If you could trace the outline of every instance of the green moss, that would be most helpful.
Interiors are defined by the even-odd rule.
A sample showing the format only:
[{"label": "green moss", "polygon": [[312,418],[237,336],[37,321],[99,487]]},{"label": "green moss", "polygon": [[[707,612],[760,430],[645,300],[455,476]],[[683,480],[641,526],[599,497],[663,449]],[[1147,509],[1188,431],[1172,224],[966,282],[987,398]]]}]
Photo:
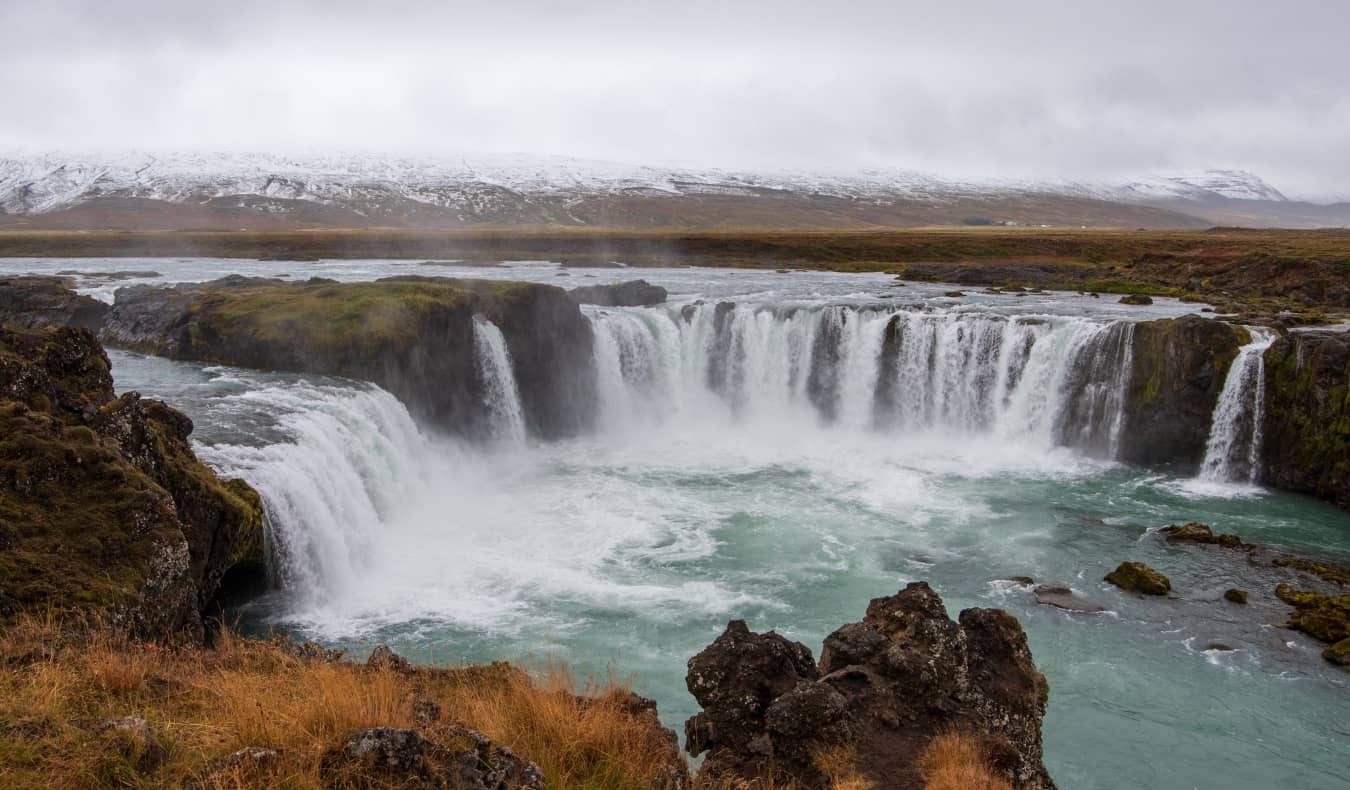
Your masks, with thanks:
[{"label": "green moss", "polygon": [[1136,562],[1123,562],[1115,570],[1105,576],[1104,580],[1126,590],[1139,592],[1150,595],[1166,595],[1170,590],[1170,581],[1166,576],[1142,563]]}]

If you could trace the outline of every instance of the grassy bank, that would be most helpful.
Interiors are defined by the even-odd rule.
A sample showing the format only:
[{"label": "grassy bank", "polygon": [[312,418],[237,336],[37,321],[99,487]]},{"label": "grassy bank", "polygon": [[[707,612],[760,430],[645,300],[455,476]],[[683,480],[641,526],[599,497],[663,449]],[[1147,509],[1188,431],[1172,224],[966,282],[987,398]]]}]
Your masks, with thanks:
[{"label": "grassy bank", "polygon": [[[332,760],[353,730],[370,727],[416,728],[433,744],[454,749],[464,726],[538,765],[549,788],[667,788],[672,764],[684,765],[651,709],[638,704],[622,679],[582,683],[563,667],[551,664],[529,673],[502,663],[454,668],[367,666],[314,646],[240,637],[225,630],[210,649],[135,642],[105,627],[66,624],[51,618],[24,616],[0,629],[0,786],[82,788],[235,788],[404,787],[409,779],[346,766],[335,776]],[[991,776],[975,741],[957,732],[936,738],[923,762],[930,790],[1007,786]],[[834,790],[868,790],[874,786],[853,770],[853,752],[841,747],[816,758]],[[694,790],[791,790],[795,785],[770,778],[752,782],[693,777]],[[269,754],[265,760],[230,762],[243,749]],[[108,726],[131,718],[144,721],[144,729]]]}]

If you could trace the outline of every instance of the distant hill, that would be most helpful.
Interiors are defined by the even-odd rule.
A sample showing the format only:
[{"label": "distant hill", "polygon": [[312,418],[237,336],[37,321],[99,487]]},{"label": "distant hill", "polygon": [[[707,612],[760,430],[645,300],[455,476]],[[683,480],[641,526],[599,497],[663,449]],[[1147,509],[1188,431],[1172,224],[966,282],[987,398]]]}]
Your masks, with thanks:
[{"label": "distant hill", "polygon": [[480,226],[568,226],[624,228],[860,228],[974,224],[1173,228],[1197,228],[1211,225],[1313,227],[1350,225],[1350,204],[1321,205],[1292,201],[1253,174],[1235,171],[1142,180],[1123,185],[947,179],[911,171],[882,170],[843,174],[788,171],[746,172],[650,167],[554,157],[423,158],[363,155],[293,157],[265,154],[209,153],[77,155],[51,154],[0,157],[0,227],[47,229],[203,230],[374,227],[445,229]]}]

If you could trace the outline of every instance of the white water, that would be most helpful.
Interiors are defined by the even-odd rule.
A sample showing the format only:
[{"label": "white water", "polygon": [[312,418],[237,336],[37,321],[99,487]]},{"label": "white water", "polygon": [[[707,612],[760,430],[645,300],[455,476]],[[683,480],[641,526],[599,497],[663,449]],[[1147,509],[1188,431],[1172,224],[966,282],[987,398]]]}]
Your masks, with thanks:
[{"label": "white water", "polygon": [[512,360],[505,340],[499,328],[482,316],[475,316],[473,324],[476,361],[483,391],[483,404],[487,413],[490,438],[495,442],[512,446],[520,446],[526,441],[526,426],[519,394],[514,375]]},{"label": "white water", "polygon": [[719,412],[741,423],[820,424],[846,430],[914,434],[938,430],[967,436],[988,435],[1047,448],[1062,444],[1113,458],[1119,438],[1124,390],[1129,380],[1131,324],[1056,316],[1012,316],[965,311],[934,312],[837,306],[812,307],[698,304],[654,309],[592,309],[602,420],[609,427],[654,419],[678,426]]},{"label": "white water", "polygon": [[1256,483],[1259,475],[1264,409],[1264,354],[1275,338],[1274,333],[1264,329],[1251,327],[1252,341],[1241,348],[1229,369],[1214,414],[1200,475],[1202,480],[1221,483],[1243,482]]}]

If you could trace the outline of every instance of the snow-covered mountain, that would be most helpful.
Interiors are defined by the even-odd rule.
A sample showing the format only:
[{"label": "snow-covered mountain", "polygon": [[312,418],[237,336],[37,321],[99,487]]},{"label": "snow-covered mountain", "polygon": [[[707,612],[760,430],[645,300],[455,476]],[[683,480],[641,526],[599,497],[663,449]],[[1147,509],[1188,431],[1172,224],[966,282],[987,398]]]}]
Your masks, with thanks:
[{"label": "snow-covered mountain", "polygon": [[700,223],[704,208],[716,206],[751,223],[770,197],[775,209],[795,212],[791,224],[852,222],[833,216],[842,211],[862,224],[912,224],[960,221],[963,212],[1009,222],[1036,223],[1038,215],[1027,206],[1040,202],[1046,223],[1080,223],[1067,201],[1081,201],[1085,224],[1154,224],[1183,227],[1184,221],[1124,210],[1116,221],[1096,202],[1151,206],[1184,213],[1187,206],[1235,201],[1288,202],[1280,192],[1253,174],[1237,171],[1210,171],[1196,175],[1140,179],[1122,185],[994,180],[956,180],[908,170],[874,170],[846,173],[668,168],[555,157],[513,156],[465,156],[449,158],[366,155],[289,156],[273,154],[179,152],[99,155],[53,153],[0,156],[0,213],[29,217],[88,207],[124,212],[153,210],[151,202],[214,212],[235,222],[252,217],[292,218],[312,224],[382,224],[408,226],[488,224]]}]

